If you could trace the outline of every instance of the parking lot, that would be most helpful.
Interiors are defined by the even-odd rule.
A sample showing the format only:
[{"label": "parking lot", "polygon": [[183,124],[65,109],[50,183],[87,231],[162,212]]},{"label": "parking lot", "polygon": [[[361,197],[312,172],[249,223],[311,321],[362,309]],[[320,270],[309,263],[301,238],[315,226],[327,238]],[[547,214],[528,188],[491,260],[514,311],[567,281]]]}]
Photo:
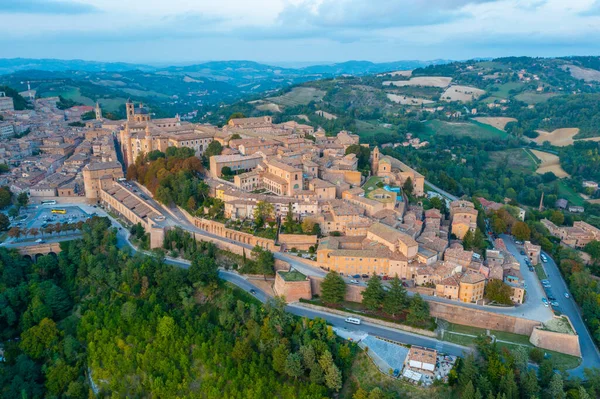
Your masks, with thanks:
[{"label": "parking lot", "polygon": [[[54,205],[50,206],[32,206],[28,207],[18,220],[13,221],[10,227],[18,227],[24,232],[18,241],[46,240],[49,236],[42,231],[47,227],[56,224],[72,224],[85,221],[92,216],[76,206],[69,206]],[[37,229],[39,233],[30,235],[27,232],[32,229]],[[65,213],[58,213],[55,211],[65,211]],[[12,238],[6,241],[13,241]],[[74,231],[69,232],[74,234]]]}]

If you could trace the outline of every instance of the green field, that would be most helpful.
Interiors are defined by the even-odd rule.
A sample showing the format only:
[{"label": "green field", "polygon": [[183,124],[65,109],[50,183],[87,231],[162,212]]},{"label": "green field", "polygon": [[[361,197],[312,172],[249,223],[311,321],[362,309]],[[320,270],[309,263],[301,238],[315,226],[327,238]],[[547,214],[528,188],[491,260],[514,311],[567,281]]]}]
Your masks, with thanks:
[{"label": "green field", "polygon": [[490,91],[490,94],[496,97],[503,98],[507,98],[513,95],[509,92],[512,90],[518,91],[522,90],[523,86],[523,84],[518,82],[509,82],[504,84],[498,85],[493,85],[492,87],[498,88],[498,91]]},{"label": "green field", "polygon": [[507,150],[489,152],[490,161],[487,165],[491,168],[497,168],[501,166],[507,166],[509,170],[525,173],[533,173],[537,167],[537,166],[532,157],[523,149],[509,149]]},{"label": "green field", "polygon": [[560,95],[556,93],[540,93],[528,91],[517,95],[515,98],[520,101],[522,101],[528,104],[536,104],[544,102],[551,98]]},{"label": "green field", "polygon": [[291,91],[284,94],[280,96],[267,98],[268,100],[280,105],[293,107],[294,106],[302,105],[306,105],[313,101],[317,102],[322,100],[326,93],[327,92],[311,87],[294,87]]},{"label": "green field", "polygon": [[425,134],[430,136],[441,135],[468,136],[477,139],[504,139],[508,137],[508,133],[505,132],[487,125],[475,122],[446,122],[438,120],[433,120],[425,123]]},{"label": "green field", "polygon": [[[95,101],[88,97],[81,95],[80,89],[72,86],[65,86],[60,88],[60,90],[47,90],[38,94],[42,97],[47,97],[60,96],[88,106],[95,106]],[[103,110],[114,112],[118,111],[119,107],[125,103],[127,99],[125,98],[118,97],[114,98],[103,98],[98,100]]]},{"label": "green field", "polygon": [[379,125],[375,122],[368,122],[360,120],[355,120],[356,128],[356,133],[359,135],[361,139],[365,139],[379,134],[394,134],[393,130]]},{"label": "green field", "polygon": [[[454,334],[450,333],[453,332],[475,336],[488,333],[485,329],[450,323],[444,335],[444,341],[450,342],[465,346],[473,346],[475,337]],[[529,341],[529,337],[525,335],[516,334],[502,331],[490,330],[490,335],[494,335],[496,339],[504,342],[497,342],[498,346],[513,350],[520,346],[525,346],[528,350],[535,347]],[[581,359],[577,357],[543,349],[544,351],[554,364],[554,367],[563,370],[571,369],[576,367],[580,364]]]},{"label": "green field", "polygon": [[563,181],[559,179],[558,183],[559,193],[559,197],[567,200],[570,205],[580,206],[584,206],[585,200],[571,188]]},{"label": "green field", "polygon": [[378,188],[377,183],[382,182],[383,182],[383,178],[375,176],[371,176],[365,183],[362,187],[365,192],[367,193],[377,188]]}]

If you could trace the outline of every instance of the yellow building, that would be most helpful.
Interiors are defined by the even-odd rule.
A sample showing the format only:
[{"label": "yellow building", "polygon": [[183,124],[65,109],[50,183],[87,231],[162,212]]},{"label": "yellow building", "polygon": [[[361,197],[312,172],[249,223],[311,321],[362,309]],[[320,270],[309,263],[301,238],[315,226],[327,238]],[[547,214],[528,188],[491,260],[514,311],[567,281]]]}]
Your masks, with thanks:
[{"label": "yellow building", "polygon": [[459,292],[459,300],[463,302],[471,303],[475,303],[480,300],[483,299],[485,286],[485,276],[480,273],[473,271],[469,270],[463,274],[460,279]]},{"label": "yellow building", "polygon": [[451,232],[459,239],[463,239],[466,233],[470,230],[473,232],[477,229],[477,220],[478,212],[475,208],[472,202],[461,200],[451,202],[450,206]]},{"label": "yellow building", "polygon": [[119,162],[104,162],[100,163],[91,163],[85,166],[82,173],[83,175],[86,198],[92,201],[98,201],[100,198],[100,192],[101,190],[110,188],[118,179],[124,177],[122,166]]}]

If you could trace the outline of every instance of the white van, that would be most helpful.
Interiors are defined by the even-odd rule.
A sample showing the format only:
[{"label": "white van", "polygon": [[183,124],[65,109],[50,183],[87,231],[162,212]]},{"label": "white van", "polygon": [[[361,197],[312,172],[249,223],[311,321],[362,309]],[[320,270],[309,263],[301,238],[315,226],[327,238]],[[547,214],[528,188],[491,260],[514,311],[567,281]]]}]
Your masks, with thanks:
[{"label": "white van", "polygon": [[547,258],[544,254],[541,254],[540,256],[543,263],[547,263],[548,259]]},{"label": "white van", "polygon": [[345,322],[353,324],[359,325],[361,324],[361,320],[357,318],[351,317],[349,317],[345,319]]}]

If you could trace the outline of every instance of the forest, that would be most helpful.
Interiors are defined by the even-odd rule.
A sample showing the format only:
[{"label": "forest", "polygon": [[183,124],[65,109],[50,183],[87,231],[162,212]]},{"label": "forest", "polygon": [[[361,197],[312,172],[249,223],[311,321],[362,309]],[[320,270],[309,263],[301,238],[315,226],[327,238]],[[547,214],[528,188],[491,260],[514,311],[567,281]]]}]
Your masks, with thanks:
[{"label": "forest", "polygon": [[215,260],[208,248],[197,252],[189,270],[168,266],[159,257],[131,256],[117,250],[115,233],[107,219],[94,217],[83,226],[83,240],[64,242],[58,258],[46,256],[34,263],[4,249],[0,249],[0,305],[0,334],[4,344],[6,361],[0,364],[0,397],[48,397],[88,398],[90,390],[105,396],[118,397],[154,397],[257,398],[274,397],[323,398],[340,389],[356,349],[354,344],[341,342],[322,320],[299,319],[285,312],[279,299],[261,306],[254,298],[218,280]]}]

